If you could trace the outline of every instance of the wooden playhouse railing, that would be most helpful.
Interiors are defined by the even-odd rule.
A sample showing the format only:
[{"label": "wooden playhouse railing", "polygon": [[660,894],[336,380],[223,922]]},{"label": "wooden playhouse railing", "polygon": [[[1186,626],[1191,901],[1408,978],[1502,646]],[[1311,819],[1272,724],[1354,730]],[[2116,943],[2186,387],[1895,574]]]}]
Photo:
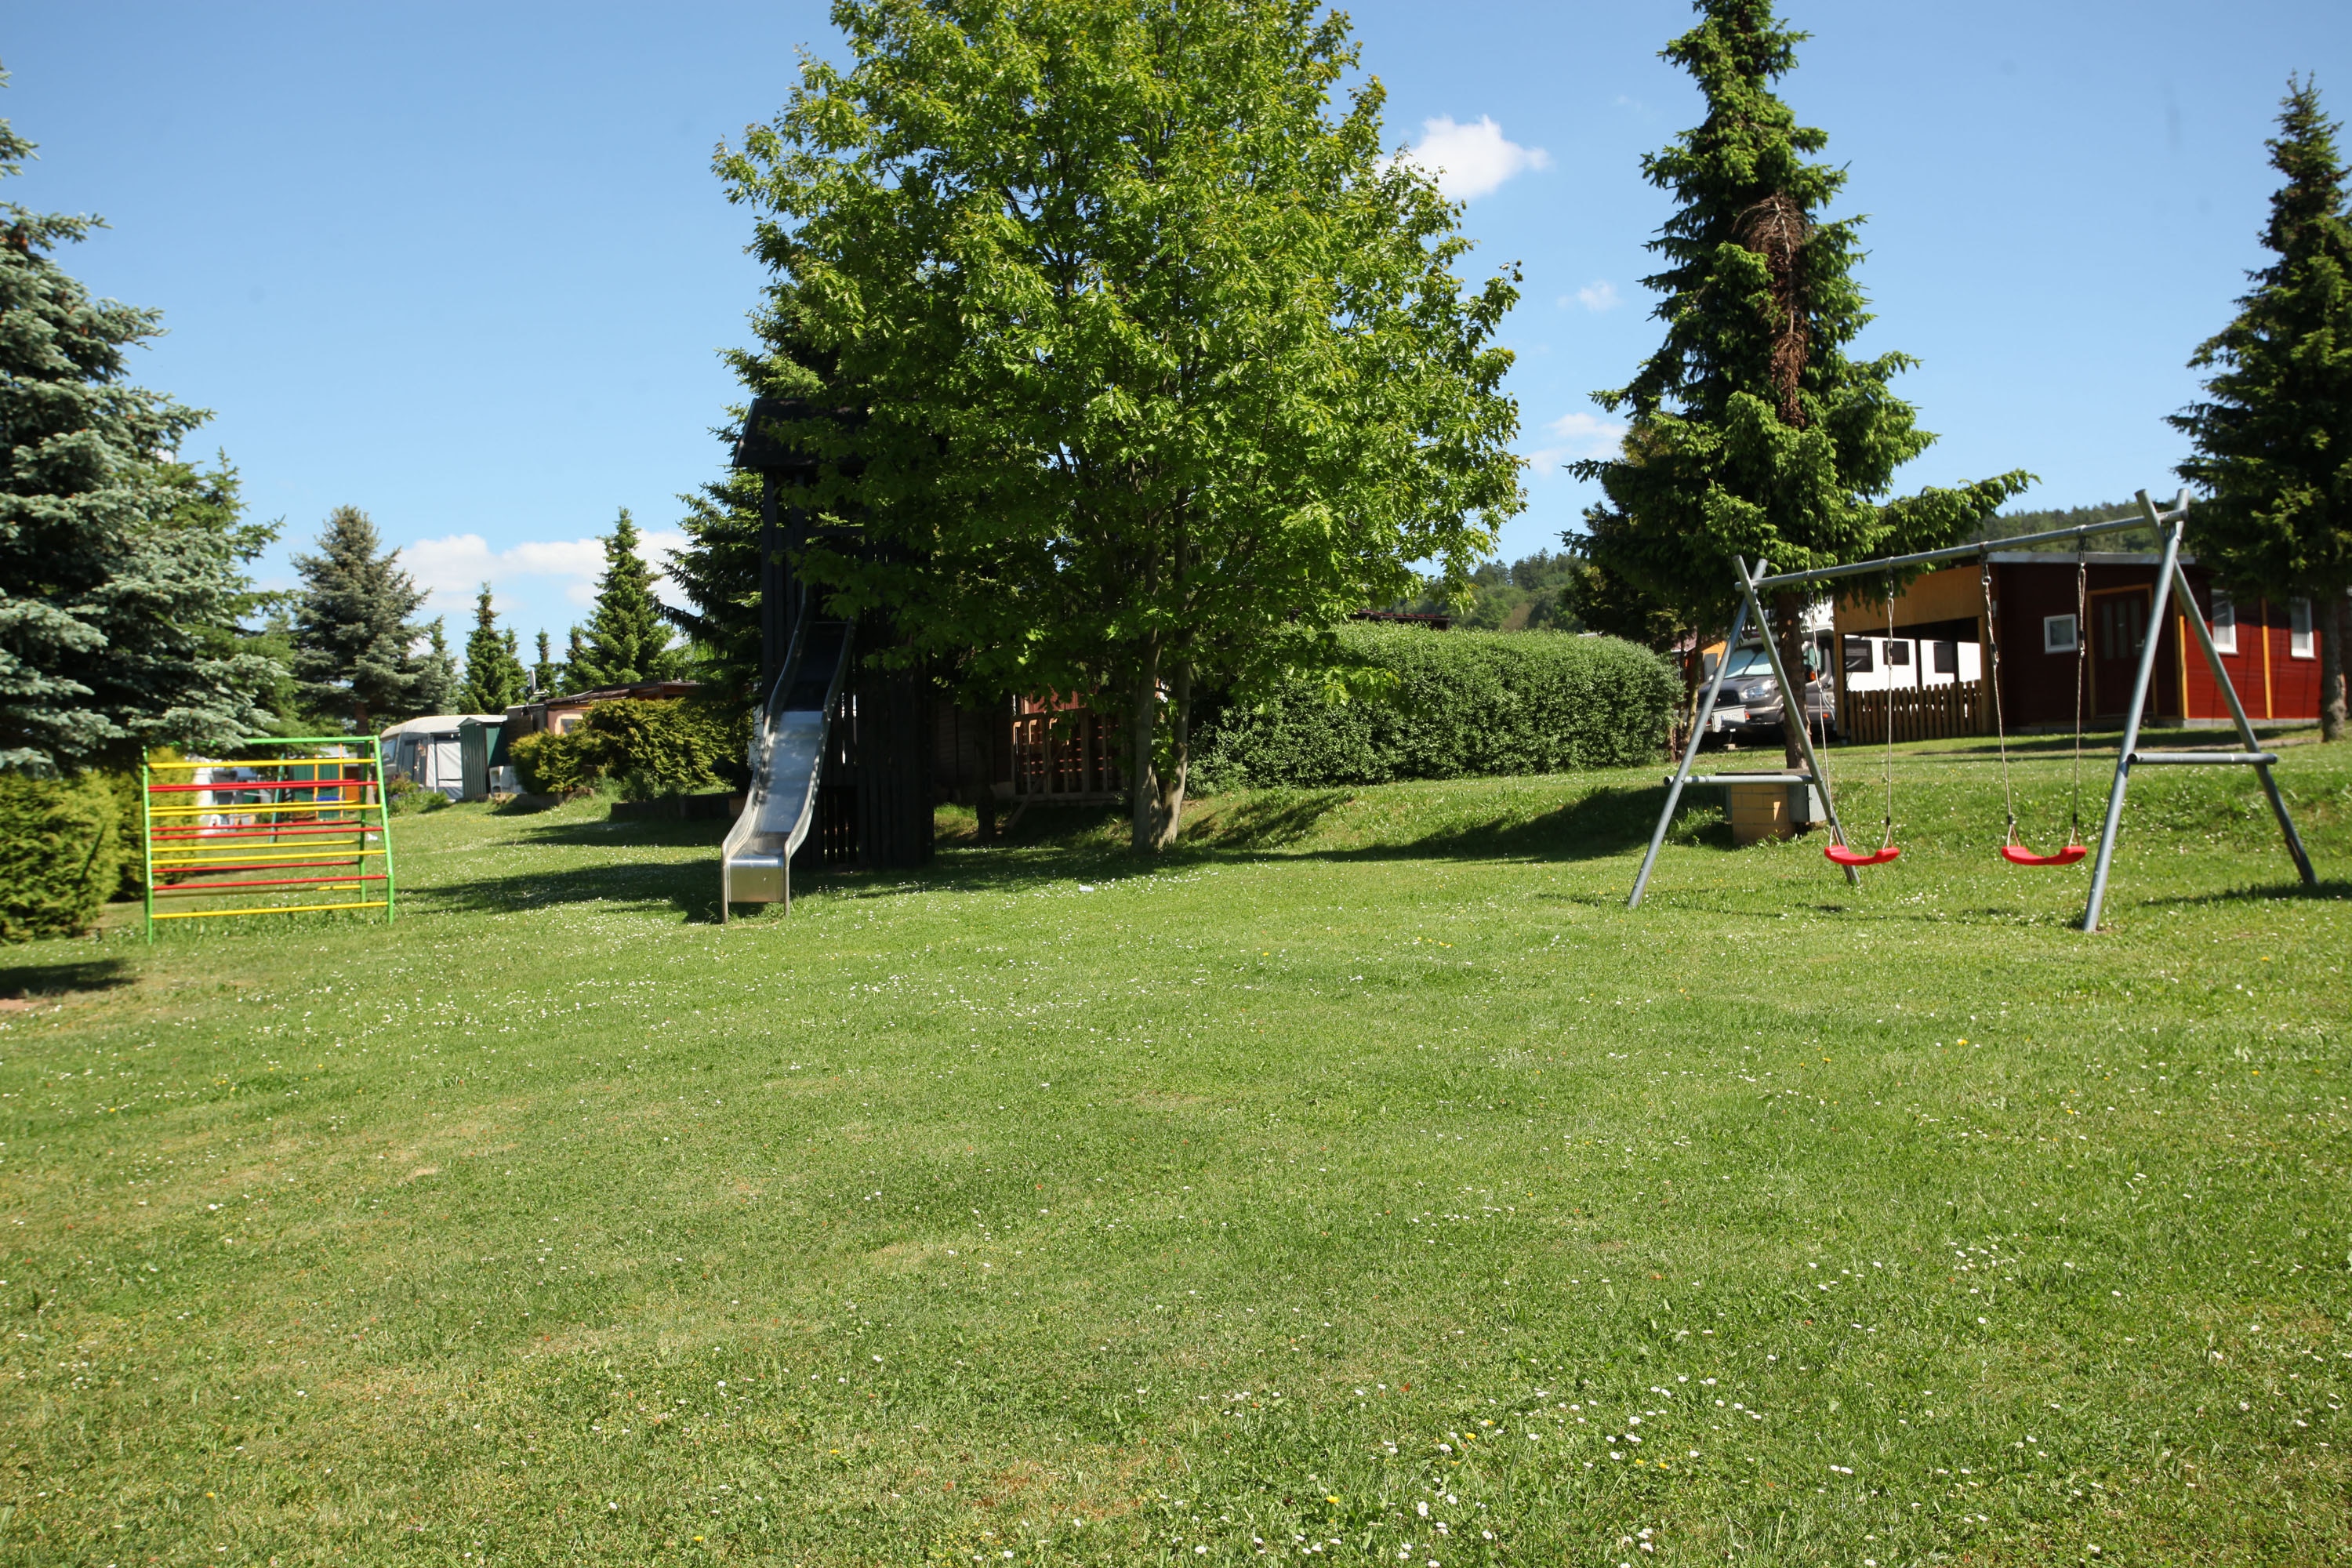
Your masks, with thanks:
[{"label": "wooden playhouse railing", "polygon": [[1123,793],[1123,772],[1118,763],[1118,727],[1108,717],[1085,708],[1078,700],[1052,697],[1014,699],[1012,703],[1012,795],[1016,805],[1066,804],[1087,805],[1117,802]]}]

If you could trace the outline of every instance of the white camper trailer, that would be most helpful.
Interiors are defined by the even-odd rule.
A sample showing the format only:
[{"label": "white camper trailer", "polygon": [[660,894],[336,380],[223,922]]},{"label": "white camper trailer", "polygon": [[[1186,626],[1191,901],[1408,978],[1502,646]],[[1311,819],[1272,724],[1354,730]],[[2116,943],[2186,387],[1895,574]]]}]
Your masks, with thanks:
[{"label": "white camper trailer", "polygon": [[424,787],[437,790],[456,801],[466,797],[461,725],[470,718],[489,728],[503,725],[504,714],[443,714],[418,718],[390,727],[383,732],[383,761],[387,772],[398,772]]}]

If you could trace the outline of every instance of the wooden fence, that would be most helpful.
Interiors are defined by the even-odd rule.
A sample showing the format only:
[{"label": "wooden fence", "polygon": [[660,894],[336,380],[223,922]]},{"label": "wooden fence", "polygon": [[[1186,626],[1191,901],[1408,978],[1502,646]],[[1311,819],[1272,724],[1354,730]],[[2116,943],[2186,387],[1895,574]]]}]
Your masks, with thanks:
[{"label": "wooden fence", "polygon": [[1841,696],[1846,710],[1841,714],[1840,738],[1848,743],[1883,743],[1887,737],[1888,710],[1892,704],[1895,740],[1903,742],[1950,738],[1990,731],[1983,682],[1972,681],[1915,689],[1900,689],[1885,691],[1846,691]]}]

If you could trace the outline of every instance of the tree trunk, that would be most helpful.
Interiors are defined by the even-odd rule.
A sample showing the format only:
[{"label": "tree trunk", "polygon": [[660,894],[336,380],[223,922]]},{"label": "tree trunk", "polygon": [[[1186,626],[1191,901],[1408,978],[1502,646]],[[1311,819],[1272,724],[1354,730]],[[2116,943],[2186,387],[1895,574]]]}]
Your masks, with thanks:
[{"label": "tree trunk", "polygon": [[1171,847],[1178,837],[1189,781],[1190,748],[1190,707],[1192,696],[1192,668],[1188,662],[1179,666],[1170,692],[1169,715],[1171,738],[1170,764],[1161,780],[1161,814],[1162,836],[1155,849]]},{"label": "tree trunk", "polygon": [[1807,721],[1804,637],[1801,628],[1803,596],[1792,591],[1774,594],[1771,604],[1776,642],[1782,668],[1796,689],[1782,692],[1785,764],[1792,771],[1800,771],[1804,763],[1801,732]]},{"label": "tree trunk", "polygon": [[1189,770],[1190,668],[1180,668],[1172,683],[1168,703],[1171,741],[1168,769],[1163,773],[1158,765],[1157,742],[1160,700],[1160,651],[1155,647],[1148,657],[1133,701],[1129,726],[1132,763],[1129,778],[1132,849],[1139,853],[1156,853],[1173,844],[1179,830]]},{"label": "tree trunk", "polygon": [[2315,629],[2320,637],[2320,722],[2322,742],[2334,742],[2343,738],[2347,717],[2347,694],[2344,640],[2352,628],[2352,593],[2337,592],[2314,595]]}]

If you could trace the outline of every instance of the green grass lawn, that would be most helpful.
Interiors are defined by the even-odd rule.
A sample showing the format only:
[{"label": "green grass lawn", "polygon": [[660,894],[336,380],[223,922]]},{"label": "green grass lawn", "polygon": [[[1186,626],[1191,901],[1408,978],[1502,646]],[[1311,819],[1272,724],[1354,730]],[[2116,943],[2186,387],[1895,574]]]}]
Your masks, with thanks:
[{"label": "green grass lawn", "polygon": [[[530,816],[467,806],[399,820],[400,921],[307,916],[13,950],[1,971],[0,1169],[0,1562],[16,1564],[740,1562],[1570,1563],[2323,1563],[2351,1554],[2352,1211],[2347,1211],[2352,748],[2292,747],[2282,770],[2326,887],[2301,897],[2249,776],[2159,769],[2136,782],[2105,934],[2075,932],[2087,873],[2002,867],[1999,772],[1981,747],[1909,747],[1897,771],[1905,858],[1850,889],[1807,843],[1734,850],[1705,805],[1680,823],[1643,910],[1622,909],[1663,771],[1215,798],[1160,863],[1130,860],[1104,821],[1027,819],[1012,847],[949,847],[924,873],[847,878],[723,931],[709,921],[719,825],[609,824],[587,805]],[[2068,763],[2044,744],[2018,771],[2035,840],[2056,837]],[[1850,750],[1836,763],[1859,797],[1876,759]]]}]

